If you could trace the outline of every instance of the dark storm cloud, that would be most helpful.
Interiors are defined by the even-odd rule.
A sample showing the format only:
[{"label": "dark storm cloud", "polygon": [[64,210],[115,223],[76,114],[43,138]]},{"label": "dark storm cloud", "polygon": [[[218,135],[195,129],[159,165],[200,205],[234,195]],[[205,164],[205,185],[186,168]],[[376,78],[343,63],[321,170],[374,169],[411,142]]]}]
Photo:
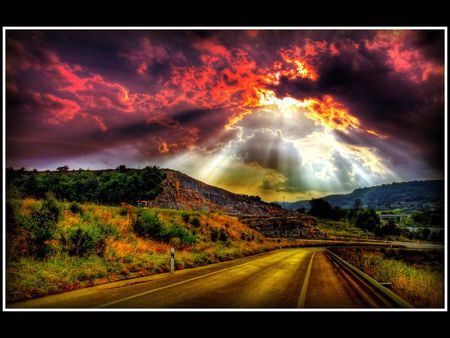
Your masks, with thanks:
[{"label": "dark storm cloud", "polygon": [[283,139],[280,133],[275,134],[272,132],[267,130],[263,130],[254,133],[251,137],[247,138],[237,151],[236,155],[242,159],[246,163],[256,163],[264,168],[273,169],[283,174],[287,177],[291,177],[296,175],[300,172],[301,158],[300,154],[293,144]]},{"label": "dark storm cloud", "polygon": [[[329,54],[322,57],[318,67],[319,78],[316,82],[308,79],[291,80],[283,78],[280,86],[275,87],[276,92],[281,95],[288,95],[302,99],[313,96],[320,97],[325,94],[329,94],[345,104],[353,115],[357,116],[366,127],[386,133],[393,140],[407,141],[411,148],[419,149],[428,163],[436,169],[443,169],[443,145],[444,127],[443,82],[442,74],[430,74],[426,80],[420,81],[412,81],[409,72],[397,71],[388,61],[385,50],[368,50],[362,40],[357,40],[359,47],[352,51],[341,51],[338,57]],[[408,44],[412,54],[420,50],[424,57],[422,62],[442,62],[442,32],[428,32],[424,34],[417,34],[418,38],[411,39]],[[342,133],[341,138],[346,140]]]},{"label": "dark storm cloud", "polygon": [[[413,155],[443,175],[443,71],[443,33],[438,31],[402,32],[397,35],[387,35],[383,32],[355,30],[281,31],[266,30],[252,31],[59,31],[7,31],[7,157],[19,163],[21,159],[81,156],[109,148],[129,145],[137,151],[140,160],[148,156],[168,156],[193,147],[208,151],[215,151],[237,136],[238,128],[224,128],[234,118],[248,111],[248,102],[257,86],[274,90],[281,97],[287,95],[301,99],[331,95],[361,121],[363,127],[389,136],[382,140],[357,130],[346,133],[334,131],[340,140],[349,144],[366,146],[375,149],[393,165],[406,170]],[[260,132],[247,141],[239,156],[247,163],[254,162],[282,173],[300,185],[306,184],[294,179],[301,157],[295,148],[275,133]],[[281,50],[301,49],[301,59],[317,71],[317,79],[284,76],[276,84],[265,81],[268,74],[276,72],[275,63],[281,61]],[[303,137],[314,129],[314,121],[305,119],[284,126],[270,115],[256,112],[242,120],[241,127],[257,130],[269,126],[274,129],[282,129],[285,137]]]}]

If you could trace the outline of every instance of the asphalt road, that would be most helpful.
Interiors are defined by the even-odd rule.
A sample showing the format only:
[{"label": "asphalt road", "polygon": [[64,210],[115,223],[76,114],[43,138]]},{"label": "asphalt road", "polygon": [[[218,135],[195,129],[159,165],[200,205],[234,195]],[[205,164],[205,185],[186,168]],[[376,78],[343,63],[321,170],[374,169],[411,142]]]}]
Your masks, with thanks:
[{"label": "asphalt road", "polygon": [[348,279],[327,256],[323,248],[297,248],[279,250],[263,254],[210,265],[203,267],[177,271],[173,274],[167,273],[106,284],[8,305],[8,308],[181,308],[345,308],[358,308],[375,306],[367,295]]}]

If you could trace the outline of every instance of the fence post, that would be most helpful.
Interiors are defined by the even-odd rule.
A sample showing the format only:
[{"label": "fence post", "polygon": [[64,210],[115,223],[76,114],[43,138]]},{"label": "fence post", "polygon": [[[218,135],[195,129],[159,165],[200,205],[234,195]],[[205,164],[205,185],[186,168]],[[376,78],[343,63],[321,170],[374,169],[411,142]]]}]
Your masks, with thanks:
[{"label": "fence post", "polygon": [[171,248],[170,251],[170,261],[171,269],[171,273],[174,273],[174,248]]}]

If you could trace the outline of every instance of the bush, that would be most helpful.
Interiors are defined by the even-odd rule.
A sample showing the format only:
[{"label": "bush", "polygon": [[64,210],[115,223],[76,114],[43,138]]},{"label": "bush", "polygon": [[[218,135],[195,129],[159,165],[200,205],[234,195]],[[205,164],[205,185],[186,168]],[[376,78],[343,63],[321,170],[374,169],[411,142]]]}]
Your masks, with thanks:
[{"label": "bush", "polygon": [[195,227],[200,227],[201,225],[201,223],[198,217],[194,217],[190,220],[190,224],[194,226]]},{"label": "bush", "polygon": [[196,243],[196,239],[194,235],[187,229],[177,224],[171,224],[166,230],[164,236],[164,240],[169,243],[172,238],[179,238],[180,242],[184,244],[192,244]]},{"label": "bush", "polygon": [[181,214],[181,215],[183,222],[188,223],[189,223],[190,217],[189,213],[184,212],[184,213]]},{"label": "bush", "polygon": [[351,210],[356,215],[349,215],[350,219],[354,217],[354,225],[362,229],[366,229],[373,232],[380,231],[380,228],[381,222],[379,217],[373,209],[359,209],[355,211]]},{"label": "bush", "polygon": [[71,213],[76,214],[82,214],[83,212],[83,210],[80,204],[76,202],[72,202],[69,206],[69,209]]},{"label": "bush", "polygon": [[219,236],[219,232],[215,229],[211,229],[211,232],[210,237],[211,241],[216,242],[218,240]]},{"label": "bush", "polygon": [[6,216],[6,232],[8,235],[12,234],[17,227],[17,223],[16,216],[18,207],[16,202],[14,201],[15,202],[8,200],[6,202],[6,208],[5,212]]},{"label": "bush", "polygon": [[227,241],[228,237],[228,234],[225,229],[221,228],[220,230],[212,229],[211,230],[211,236],[210,234],[211,241],[215,242],[218,240],[219,240],[223,242]]},{"label": "bush", "polygon": [[147,238],[153,238],[157,240],[161,240],[164,239],[164,226],[158,215],[154,212],[150,212],[146,210],[141,210],[138,214],[136,221],[134,225],[134,231],[140,236]]},{"label": "bush", "polygon": [[119,214],[122,216],[126,216],[128,213],[128,209],[124,207],[122,207],[121,209],[120,207]]},{"label": "bush", "polygon": [[87,225],[78,225],[77,227],[68,229],[67,233],[62,235],[61,240],[63,246],[70,255],[81,257],[87,255],[96,254],[102,257],[105,251],[107,238],[111,236],[118,236],[118,231],[110,225],[106,225],[102,224],[98,225],[92,224]]},{"label": "bush", "polygon": [[228,233],[224,229],[220,229],[219,234],[219,240],[223,242],[227,241],[228,237]]},{"label": "bush", "polygon": [[94,253],[96,248],[100,241],[101,236],[99,232],[92,229],[93,228],[82,227],[80,224],[78,227],[69,229],[65,237],[62,237],[61,240],[65,248],[69,253],[70,255],[79,257]]},{"label": "bush", "polygon": [[42,204],[34,209],[31,214],[31,219],[26,224],[30,237],[31,244],[30,246],[32,255],[38,257],[44,257],[48,252],[48,248],[46,241],[52,239],[56,231],[56,225],[60,218],[61,210],[57,201],[52,195],[47,195],[46,199],[44,200]]}]

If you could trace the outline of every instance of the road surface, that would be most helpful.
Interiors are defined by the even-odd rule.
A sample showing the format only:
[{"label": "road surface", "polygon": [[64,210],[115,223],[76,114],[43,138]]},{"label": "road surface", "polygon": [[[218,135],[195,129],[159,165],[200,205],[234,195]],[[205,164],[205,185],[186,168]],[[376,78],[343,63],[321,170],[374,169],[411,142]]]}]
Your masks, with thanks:
[{"label": "road surface", "polygon": [[371,307],[376,306],[364,292],[348,278],[326,254],[324,248],[297,248],[279,250],[263,254],[210,265],[202,267],[144,277],[106,284],[8,305],[8,308],[184,308],[355,308]]}]

